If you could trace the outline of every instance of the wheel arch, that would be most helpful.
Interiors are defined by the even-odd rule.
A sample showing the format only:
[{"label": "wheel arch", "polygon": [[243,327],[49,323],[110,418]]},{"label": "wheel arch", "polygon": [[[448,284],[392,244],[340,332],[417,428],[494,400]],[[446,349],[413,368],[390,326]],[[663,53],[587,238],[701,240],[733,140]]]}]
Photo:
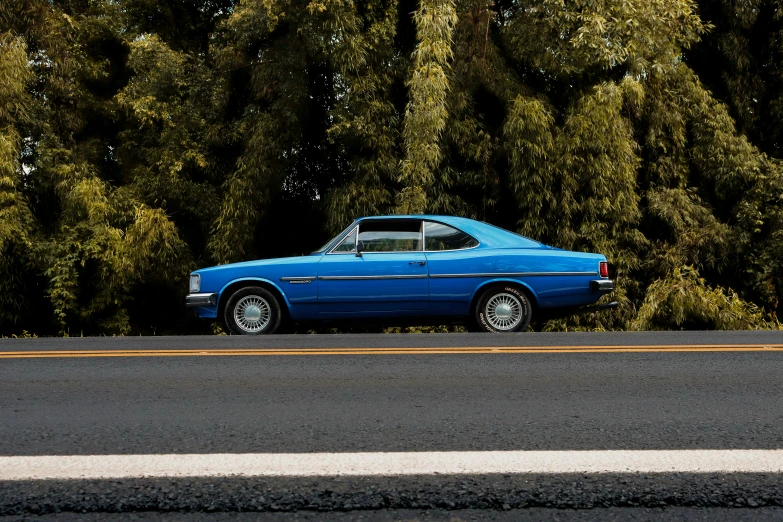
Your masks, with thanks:
[{"label": "wheel arch", "polygon": [[501,279],[494,279],[484,282],[475,289],[470,301],[469,315],[472,317],[475,311],[479,299],[488,288],[496,286],[508,285],[509,284],[521,290],[529,300],[535,316],[535,313],[539,310],[538,297],[534,290],[527,284],[519,280],[507,278]]},{"label": "wheel arch", "polygon": [[283,317],[290,317],[290,303],[287,297],[280,287],[271,281],[263,278],[242,278],[231,281],[224,286],[219,293],[217,307],[217,317],[219,318],[223,316],[226,304],[233,293],[242,288],[252,286],[258,286],[266,289],[272,293],[277,299],[281,309],[285,315]]}]

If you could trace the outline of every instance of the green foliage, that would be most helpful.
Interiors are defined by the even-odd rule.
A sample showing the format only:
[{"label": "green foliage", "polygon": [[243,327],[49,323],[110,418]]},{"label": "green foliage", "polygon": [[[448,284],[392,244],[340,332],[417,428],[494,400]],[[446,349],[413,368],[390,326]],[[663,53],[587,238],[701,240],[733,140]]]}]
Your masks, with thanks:
[{"label": "green foliage", "polygon": [[328,230],[336,233],[358,216],[383,214],[390,212],[393,202],[393,181],[398,174],[398,153],[401,117],[392,98],[394,84],[402,78],[404,63],[395,47],[398,18],[398,5],[396,1],[380,2],[366,2],[365,12],[361,16],[353,3],[349,3],[351,24],[343,25],[346,29],[337,46],[333,67],[346,92],[345,96],[336,97],[328,116],[335,122],[327,130],[328,141],[338,147],[343,161],[340,166],[349,174],[344,184],[331,187],[328,197],[327,218]]},{"label": "green foliage", "polygon": [[635,71],[669,65],[680,56],[682,52],[696,42],[706,28],[696,13],[692,2],[688,0],[631,0],[605,1],[581,0],[570,2],[559,0],[515,3],[507,32],[511,48],[523,59],[554,74],[565,75],[585,72],[595,68],[609,69],[626,63]]},{"label": "green foliage", "polygon": [[399,212],[449,213],[483,219],[562,248],[606,253],[618,283],[619,310],[538,324],[544,330],[711,327],[716,328],[776,328],[783,292],[783,166],[780,162],[783,124],[783,12],[774,0],[629,0],[564,2],[560,0],[212,0],[193,4],[176,0],[96,0],[89,2],[6,0],[0,4],[0,334],[108,334],[221,332],[195,322],[182,304],[187,273],[196,266],[308,252],[358,216]]},{"label": "green foliage", "polygon": [[763,311],[753,304],[745,302],[733,291],[727,291],[720,287],[710,288],[693,267],[676,268],[666,278],[655,281],[650,287],[636,318],[629,325],[632,330],[657,330],[671,328],[672,325],[686,329],[708,329],[737,330],[767,328],[781,328],[779,323],[765,320]]},{"label": "green foliage", "polygon": [[715,28],[704,36],[703,42],[687,54],[686,60],[706,86],[727,104],[731,115],[741,133],[746,136],[762,151],[776,158],[783,158],[783,59],[783,10],[778,0],[701,0],[699,4],[699,12],[702,19],[711,23]]},{"label": "green foliage", "polygon": [[403,187],[398,196],[398,212],[404,214],[422,214],[427,206],[427,194],[434,181],[435,172],[443,159],[439,139],[445,127],[447,117],[446,98],[448,87],[446,68],[453,55],[451,49],[453,28],[457,20],[453,0],[422,0],[419,9],[414,16],[417,29],[417,45],[412,57],[413,67],[412,77],[408,83],[409,99],[405,115],[403,134],[406,156],[402,163],[402,172],[399,180]]},{"label": "green foliage", "polygon": [[30,119],[29,112],[33,101],[27,91],[33,79],[28,63],[24,40],[5,33],[0,35],[0,118],[0,325],[19,321],[25,304],[24,299],[25,286],[24,279],[25,265],[30,262],[33,237],[35,230],[35,220],[20,186],[23,182],[19,160],[22,139],[20,128]]}]

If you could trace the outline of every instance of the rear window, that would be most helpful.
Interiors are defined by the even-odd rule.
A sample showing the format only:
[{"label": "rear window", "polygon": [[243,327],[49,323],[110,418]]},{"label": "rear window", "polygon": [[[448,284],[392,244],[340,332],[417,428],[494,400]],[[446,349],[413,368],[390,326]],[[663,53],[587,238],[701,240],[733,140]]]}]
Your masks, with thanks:
[{"label": "rear window", "polygon": [[441,223],[431,222],[426,221],[424,225],[425,246],[425,250],[430,251],[456,250],[463,249],[472,248],[478,245],[478,241],[469,235],[455,228]]}]

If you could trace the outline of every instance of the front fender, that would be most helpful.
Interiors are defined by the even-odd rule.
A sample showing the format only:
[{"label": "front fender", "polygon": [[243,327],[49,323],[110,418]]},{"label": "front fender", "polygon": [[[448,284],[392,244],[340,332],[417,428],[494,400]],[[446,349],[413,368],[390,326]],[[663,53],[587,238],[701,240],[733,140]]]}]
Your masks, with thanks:
[{"label": "front fender", "polygon": [[257,277],[241,277],[233,280],[225,284],[220,290],[217,304],[217,308],[220,309],[225,291],[228,288],[239,283],[250,282],[259,282],[272,287],[283,297],[286,306],[289,312],[291,311],[291,304],[288,297],[279,285],[269,279]]}]

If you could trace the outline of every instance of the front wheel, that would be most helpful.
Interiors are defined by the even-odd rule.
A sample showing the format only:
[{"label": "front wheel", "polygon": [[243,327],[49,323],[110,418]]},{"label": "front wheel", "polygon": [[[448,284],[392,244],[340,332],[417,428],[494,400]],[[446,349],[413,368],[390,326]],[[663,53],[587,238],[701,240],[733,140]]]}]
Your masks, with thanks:
[{"label": "front wheel", "polygon": [[272,334],[277,330],[281,322],[281,310],[278,301],[271,292],[261,287],[245,287],[235,292],[229,299],[224,312],[224,320],[229,330],[234,334],[245,335]]},{"label": "front wheel", "polygon": [[514,286],[496,286],[486,290],[478,301],[475,312],[476,323],[480,331],[491,332],[517,332],[525,330],[531,321],[532,309],[529,300],[523,292]]}]

